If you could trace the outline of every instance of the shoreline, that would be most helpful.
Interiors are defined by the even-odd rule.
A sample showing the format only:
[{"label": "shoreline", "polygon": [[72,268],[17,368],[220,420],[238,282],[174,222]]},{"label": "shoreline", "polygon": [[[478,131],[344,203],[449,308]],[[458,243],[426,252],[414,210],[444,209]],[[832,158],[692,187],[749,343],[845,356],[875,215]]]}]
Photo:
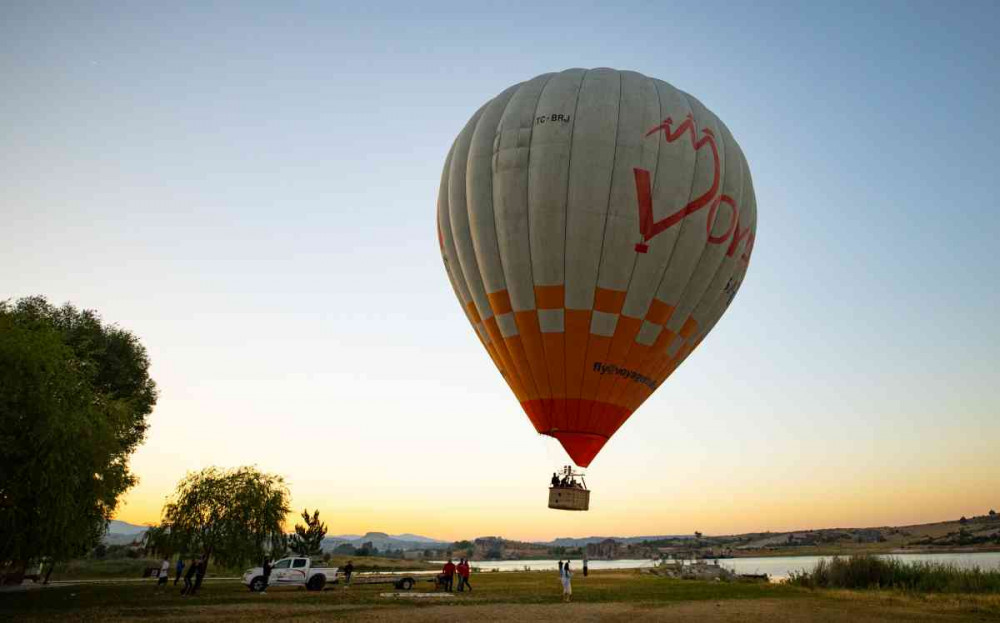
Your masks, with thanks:
[{"label": "shoreline", "polygon": [[[993,546],[986,548],[885,548],[881,549],[869,548],[847,549],[818,549],[810,551],[757,550],[736,552],[723,556],[702,556],[698,560],[725,560],[729,559],[802,557],[823,556],[846,556],[862,554],[887,555],[913,554],[917,555],[940,554],[963,554],[1000,553],[1000,547]],[[492,559],[470,559],[470,562],[483,563],[510,563],[558,560],[560,557],[543,556],[541,557],[531,557]],[[590,561],[613,562],[639,560],[660,560],[655,558],[617,557],[613,558],[595,557],[586,557]],[[580,555],[573,556],[565,555],[561,559],[581,560],[586,556]]]}]

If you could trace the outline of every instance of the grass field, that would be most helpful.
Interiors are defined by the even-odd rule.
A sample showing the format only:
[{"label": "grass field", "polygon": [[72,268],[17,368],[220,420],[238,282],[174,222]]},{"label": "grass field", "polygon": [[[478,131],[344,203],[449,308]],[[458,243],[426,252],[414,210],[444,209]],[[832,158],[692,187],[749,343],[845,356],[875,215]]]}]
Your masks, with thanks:
[{"label": "grass field", "polygon": [[[50,579],[54,581],[98,579],[137,579],[142,577],[143,570],[148,567],[159,569],[160,560],[154,558],[142,559],[121,558],[109,559],[99,559],[87,558],[58,563]],[[420,561],[394,559],[374,557],[334,557],[328,562],[322,563],[323,566],[344,567],[350,559],[354,564],[355,571],[359,572],[389,570],[423,570],[438,569],[441,565],[434,565]],[[227,568],[214,564],[209,564],[207,577],[239,577],[247,567]],[[172,558],[170,567],[171,581],[173,576],[175,559]]]},{"label": "grass field", "polygon": [[221,581],[208,582],[196,597],[182,597],[173,589],[157,594],[152,583],[81,584],[0,594],[0,615],[21,620],[122,620],[157,618],[196,621],[230,621],[251,619],[296,620],[342,619],[382,621],[531,620],[547,619],[632,621],[653,620],[812,621],[848,622],[877,621],[1000,620],[1000,597],[964,595],[921,596],[889,591],[825,591],[782,585],[672,580],[630,570],[596,572],[585,578],[576,574],[572,604],[562,604],[558,579],[553,572],[488,573],[472,575],[474,591],[450,596],[417,598],[414,594],[426,594],[430,585],[422,583],[414,590],[395,598],[396,590],[381,586],[336,587],[317,593],[291,588],[273,588],[265,594],[254,594],[238,583]]}]

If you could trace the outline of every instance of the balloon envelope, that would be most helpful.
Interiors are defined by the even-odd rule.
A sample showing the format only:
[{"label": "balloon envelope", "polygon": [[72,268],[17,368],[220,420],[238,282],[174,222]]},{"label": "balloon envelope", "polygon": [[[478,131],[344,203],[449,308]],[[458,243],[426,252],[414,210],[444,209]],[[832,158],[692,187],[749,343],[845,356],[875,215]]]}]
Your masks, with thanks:
[{"label": "balloon envelope", "polygon": [[723,123],[694,98],[664,82],[629,71],[573,69],[539,76],[505,90],[476,111],[454,142],[444,165],[438,201],[438,235],[445,266],[454,291],[478,336],[538,432],[557,438],[577,465],[587,466],[619,427],[684,360],[718,321],[742,283],[754,244],[757,205],[745,156]]}]

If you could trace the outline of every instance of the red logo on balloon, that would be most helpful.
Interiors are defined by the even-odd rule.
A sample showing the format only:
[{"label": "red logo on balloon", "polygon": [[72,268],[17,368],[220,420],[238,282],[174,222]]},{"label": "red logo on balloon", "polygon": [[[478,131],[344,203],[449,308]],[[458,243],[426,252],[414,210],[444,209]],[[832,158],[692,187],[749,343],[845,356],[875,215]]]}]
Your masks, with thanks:
[{"label": "red logo on balloon", "polygon": [[[733,256],[739,243],[748,237],[747,247],[740,259],[747,262],[752,249],[754,237],[748,226],[741,230],[739,226],[739,211],[734,199],[726,194],[718,195],[720,180],[720,164],[718,150],[713,132],[709,128],[702,129],[700,138],[692,115],[688,114],[684,122],[674,129],[672,117],[666,118],[663,123],[647,131],[645,138],[662,132],[666,141],[671,144],[684,136],[689,136],[692,148],[697,151],[707,146],[710,150],[713,160],[713,180],[709,189],[679,210],[659,220],[654,221],[650,172],[640,168],[634,168],[639,214],[639,229],[643,240],[635,245],[635,250],[640,253],[649,252],[647,241],[680,222],[687,216],[706,207],[710,209],[707,225],[708,243],[720,244],[732,238],[726,255]],[[730,207],[730,223],[725,233],[714,237],[711,230],[718,209],[723,202]]]}]

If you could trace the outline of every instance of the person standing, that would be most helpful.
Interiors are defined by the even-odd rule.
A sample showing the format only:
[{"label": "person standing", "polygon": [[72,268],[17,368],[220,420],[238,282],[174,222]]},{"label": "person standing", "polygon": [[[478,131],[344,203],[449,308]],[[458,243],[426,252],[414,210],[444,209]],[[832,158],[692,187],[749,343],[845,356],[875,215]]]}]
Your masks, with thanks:
[{"label": "person standing", "polygon": [[445,586],[445,590],[452,591],[453,587],[453,582],[456,566],[450,558],[443,568],[443,573]]},{"label": "person standing", "polygon": [[190,595],[194,595],[199,588],[200,588],[206,574],[207,568],[208,556],[204,555],[198,562],[194,585],[189,593]]},{"label": "person standing", "polygon": [[570,563],[568,560],[563,567],[562,574],[563,596],[564,602],[569,602],[572,594],[571,581],[572,573],[570,569]]},{"label": "person standing", "polygon": [[269,558],[265,558],[262,566],[263,572],[263,587],[260,594],[265,594],[267,588],[269,584],[269,579],[271,574],[272,568],[271,562]]},{"label": "person standing", "polygon": [[462,591],[464,587],[468,587],[469,592],[473,591],[469,580],[471,570],[468,559],[462,559],[462,560],[457,569],[460,577],[460,581],[459,590]]},{"label": "person standing", "polygon": [[583,576],[586,577],[588,576],[588,561],[585,557],[583,563]]},{"label": "person standing", "polygon": [[347,565],[344,568],[345,582],[346,586],[350,587],[351,577],[354,570],[353,561],[348,561]]},{"label": "person standing", "polygon": [[175,569],[175,574],[174,587],[177,583],[180,580],[185,564],[181,555],[179,554]]},{"label": "person standing", "polygon": [[463,574],[464,558],[460,558],[460,560],[456,567],[456,574],[458,577],[458,585],[457,592],[464,592],[464,579]]},{"label": "person standing", "polygon": [[189,566],[184,578],[184,585],[181,591],[182,596],[190,593],[193,587],[192,579],[197,570],[198,564],[196,559],[192,558]]},{"label": "person standing", "polygon": [[169,575],[169,566],[170,568],[169,560],[165,555],[161,562],[158,578],[156,589],[160,591],[160,587],[165,587],[167,583]]}]

